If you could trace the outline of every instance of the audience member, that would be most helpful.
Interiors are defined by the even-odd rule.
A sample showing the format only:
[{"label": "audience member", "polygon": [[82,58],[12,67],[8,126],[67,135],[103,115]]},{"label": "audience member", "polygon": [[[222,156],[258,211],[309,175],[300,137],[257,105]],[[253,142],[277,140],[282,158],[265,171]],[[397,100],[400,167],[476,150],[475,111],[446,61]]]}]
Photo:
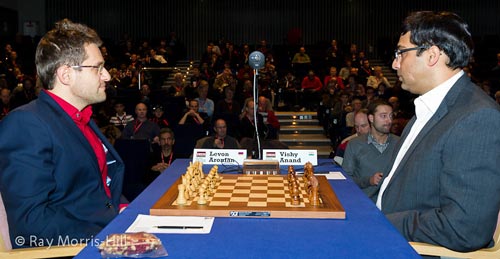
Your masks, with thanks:
[{"label": "audience member", "polygon": [[373,75],[370,75],[367,80],[366,85],[375,89],[378,89],[379,85],[383,84],[387,88],[391,88],[392,86],[389,82],[387,78],[383,75],[381,66],[375,66],[373,70]]},{"label": "audience member", "polygon": [[214,91],[214,98],[218,100],[223,99],[221,98],[224,87],[228,86],[235,87],[236,87],[237,82],[233,76],[232,72],[230,68],[225,68],[222,73],[217,76],[213,85]]},{"label": "audience member", "polygon": [[465,75],[461,68],[467,65],[473,52],[473,41],[467,25],[458,15],[448,12],[421,11],[410,14],[404,22],[392,65],[402,82],[402,88],[419,96],[415,101],[415,115],[403,132],[403,133],[380,189],[377,201],[377,205],[391,222],[408,241],[416,241],[440,245],[456,251],[470,251],[493,246],[492,236],[497,224],[500,202],[500,159],[498,150],[500,150],[500,107]]},{"label": "audience member", "polygon": [[224,89],[224,99],[220,100],[215,108],[215,113],[219,114],[217,115],[230,114],[239,115],[242,109],[240,104],[238,101],[234,100],[235,89],[234,88],[230,86],[226,86]]},{"label": "audience member", "polygon": [[339,48],[337,40],[333,39],[331,42],[331,46],[327,49],[325,59],[327,64],[331,67],[336,67],[334,68],[339,69],[342,64],[342,53],[340,48]]},{"label": "audience member", "polygon": [[227,126],[226,122],[222,119],[217,119],[214,124],[213,129],[216,135],[205,137],[197,141],[196,148],[217,149],[240,149],[241,147],[237,139],[231,136],[227,135]]},{"label": "audience member", "polygon": [[270,102],[269,99],[261,95],[258,99],[258,112],[262,115],[264,124],[266,125],[268,130],[267,132],[266,139],[279,139],[280,123],[273,110]]},{"label": "audience member", "polygon": [[0,106],[1,110],[0,111],[0,120],[2,120],[11,110],[11,90],[10,90],[7,88],[3,88],[1,89],[0,90],[0,100],[1,98]]},{"label": "audience member", "polygon": [[349,141],[346,148],[343,161],[342,166],[346,173],[353,178],[354,182],[360,187],[367,196],[375,202],[376,200],[380,182],[390,161],[393,152],[399,139],[397,136],[390,133],[392,118],[392,108],[389,103],[381,99],[371,103],[368,107],[368,120],[370,124],[370,130],[367,134],[361,135]]},{"label": "audience member", "polygon": [[[254,117],[254,110],[255,104],[253,100],[248,100],[245,105],[243,111],[240,116],[240,142],[242,142],[243,138],[256,139],[256,133]],[[257,112],[256,114],[257,120],[257,127],[259,138],[264,138],[267,130],[264,123],[263,118],[261,114]]]},{"label": "audience member", "polygon": [[158,137],[160,129],[158,125],[152,121],[148,120],[147,114],[148,110],[147,106],[143,103],[137,103],[135,110],[136,116],[135,120],[128,123],[125,127],[122,133],[122,138],[127,139],[144,139],[148,140],[153,143],[158,143]]},{"label": "audience member", "polygon": [[28,103],[33,100],[37,97],[35,93],[35,83],[33,79],[29,76],[25,76],[22,80],[22,83],[12,91],[12,96],[11,100],[12,104],[12,108],[18,107]]},{"label": "audience member", "polygon": [[[176,97],[181,96],[185,96],[185,89],[186,85],[184,76],[179,72],[176,72],[174,76],[174,81],[173,85],[169,86],[167,92],[168,95],[171,96]],[[191,94],[193,93],[189,93],[187,94]]]},{"label": "audience member", "polygon": [[170,166],[173,161],[177,158],[173,150],[175,142],[175,136],[173,130],[169,128],[161,128],[159,135],[159,145],[154,145],[153,151],[150,158],[151,171],[153,171],[154,178],[161,173]]},{"label": "audience member", "polygon": [[301,86],[303,93],[303,101],[304,107],[305,109],[314,110],[317,105],[319,101],[320,95],[320,93],[323,87],[321,81],[318,76],[316,76],[313,70],[310,70],[307,76],[303,78],[301,85]]},{"label": "audience member", "polygon": [[305,47],[300,47],[299,52],[296,53],[293,58],[291,62],[295,72],[295,74],[298,78],[302,78],[306,76],[311,67],[311,60],[309,56],[306,52]]},{"label": "audience member", "polygon": [[197,100],[190,100],[189,103],[188,109],[180,120],[178,124],[181,125],[200,125],[204,127],[202,128],[208,129],[208,126],[210,122],[207,114],[206,113],[198,112],[199,110],[199,104]]},{"label": "audience member", "polygon": [[171,128],[175,125],[171,125],[171,124],[166,117],[164,111],[163,107],[160,105],[155,105],[153,108],[153,116],[150,120],[154,123],[158,125],[160,129],[168,127]]},{"label": "audience member", "polygon": [[113,125],[122,130],[124,129],[126,125],[134,120],[133,116],[126,113],[124,103],[120,101],[116,101],[114,105],[115,115],[111,117],[109,122]]},{"label": "audience member", "polygon": [[324,86],[329,85],[327,84],[331,81],[335,81],[338,86],[337,87],[342,90],[344,89],[344,85],[343,80],[340,76],[337,75],[337,68],[333,66],[331,66],[329,71],[329,75],[325,76],[324,81]]},{"label": "audience member", "polygon": [[280,90],[281,88],[284,93],[283,94],[283,99],[286,105],[291,108],[295,108],[299,107],[299,99],[301,92],[300,93],[301,87],[301,83],[298,78],[294,75],[292,71],[288,71],[285,76],[281,79],[279,84]]},{"label": "audience member", "polygon": [[354,118],[354,125],[355,133],[350,136],[343,139],[337,147],[335,155],[338,156],[343,157],[345,152],[345,150],[349,141],[359,136],[364,134],[368,134],[368,133],[370,129],[370,125],[368,121],[368,110],[364,108],[365,109],[361,109],[358,113],[357,112]]},{"label": "audience member", "polygon": [[370,65],[369,60],[364,60],[362,65],[359,69],[358,71],[358,75],[360,79],[361,80],[357,82],[361,83],[366,84],[369,77],[373,75],[373,69]]},{"label": "audience member", "polygon": [[[101,40],[95,31],[82,24],[78,24],[65,19],[56,23],[55,27],[42,37],[37,47],[35,61],[39,78],[45,88],[36,100],[15,110],[0,122],[0,190],[7,214],[12,242],[15,246],[33,245],[32,238],[55,241],[45,245],[63,245],[61,237],[72,240],[87,240],[92,238],[117,215],[120,209],[124,169],[123,163],[113,146],[108,142],[92,119],[92,104],[102,102],[106,99],[105,86],[110,77],[99,49]],[[23,238],[27,241],[23,244],[17,241]]]},{"label": "audience member", "polygon": [[346,60],[345,62],[345,66],[341,68],[339,72],[339,76],[345,81],[343,82],[347,82],[348,77],[349,77],[352,66],[352,61],[350,60]]},{"label": "audience member", "polygon": [[358,99],[353,99],[351,104],[352,110],[352,111],[346,114],[346,126],[351,132],[355,125],[354,124],[354,118],[356,114],[357,113],[363,108],[362,101]]},{"label": "audience member", "polygon": [[215,107],[213,100],[207,98],[208,93],[209,89],[209,85],[207,81],[203,80],[200,84],[198,88],[198,96],[199,97],[195,98],[198,102],[199,106],[198,111],[199,112],[207,114],[207,115],[210,120],[213,116]]}]

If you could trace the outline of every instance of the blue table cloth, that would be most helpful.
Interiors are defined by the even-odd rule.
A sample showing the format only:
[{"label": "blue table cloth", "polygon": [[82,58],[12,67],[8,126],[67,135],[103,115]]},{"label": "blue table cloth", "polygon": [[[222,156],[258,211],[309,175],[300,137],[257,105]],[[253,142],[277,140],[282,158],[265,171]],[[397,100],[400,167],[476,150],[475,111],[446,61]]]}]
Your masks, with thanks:
[{"label": "blue table cloth", "polygon": [[[338,197],[346,212],[346,219],[285,219],[263,218],[216,218],[210,234],[156,234],[161,240],[168,253],[168,258],[371,258],[421,258],[368,198],[364,194],[351,179],[345,180],[329,180],[330,184]],[[101,258],[96,245],[105,240],[106,236],[113,233],[123,233],[136,218],[138,214],[149,214],[149,210],[153,205],[186,169],[189,163],[188,159],[178,159],[164,172],[119,215],[94,238],[95,240],[79,253],[75,258]],[[314,172],[342,171],[341,167],[337,166],[330,160],[320,158]],[[238,171],[236,167],[229,167],[219,166],[219,170],[228,173],[234,173]],[[203,172],[207,173],[211,166],[205,164]],[[287,174],[286,167],[281,167],[281,174]],[[295,167],[297,171],[303,169]]]}]

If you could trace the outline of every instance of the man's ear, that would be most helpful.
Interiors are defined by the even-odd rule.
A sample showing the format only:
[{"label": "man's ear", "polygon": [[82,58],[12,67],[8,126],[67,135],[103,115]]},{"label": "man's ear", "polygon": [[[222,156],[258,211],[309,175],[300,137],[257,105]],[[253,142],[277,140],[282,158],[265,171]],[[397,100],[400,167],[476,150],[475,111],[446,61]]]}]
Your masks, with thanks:
[{"label": "man's ear", "polygon": [[62,65],[64,66],[60,66],[56,71],[56,77],[59,82],[64,85],[69,85],[72,79],[73,75],[73,69],[70,67],[66,65]]},{"label": "man's ear", "polygon": [[372,124],[374,120],[374,116],[371,114],[368,115],[368,119],[370,123],[371,124]]},{"label": "man's ear", "polygon": [[430,66],[434,66],[438,62],[440,58],[445,58],[442,56],[442,52],[437,46],[433,45],[427,50],[428,54],[428,63]]}]

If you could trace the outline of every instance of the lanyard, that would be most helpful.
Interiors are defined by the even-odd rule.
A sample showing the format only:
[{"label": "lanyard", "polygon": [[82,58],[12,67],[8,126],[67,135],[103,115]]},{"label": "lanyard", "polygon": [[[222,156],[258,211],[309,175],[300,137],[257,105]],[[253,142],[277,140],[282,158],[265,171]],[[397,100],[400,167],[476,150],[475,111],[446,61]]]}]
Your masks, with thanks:
[{"label": "lanyard", "polygon": [[[169,158],[168,166],[169,164],[169,167],[172,161],[173,156],[173,152],[171,152]],[[163,150],[161,153],[161,159],[162,163],[164,163],[164,159]]]},{"label": "lanyard", "polygon": [[143,123],[141,120],[139,123],[139,120],[137,120],[134,126],[134,130],[133,133],[136,134],[138,130],[139,130]]}]

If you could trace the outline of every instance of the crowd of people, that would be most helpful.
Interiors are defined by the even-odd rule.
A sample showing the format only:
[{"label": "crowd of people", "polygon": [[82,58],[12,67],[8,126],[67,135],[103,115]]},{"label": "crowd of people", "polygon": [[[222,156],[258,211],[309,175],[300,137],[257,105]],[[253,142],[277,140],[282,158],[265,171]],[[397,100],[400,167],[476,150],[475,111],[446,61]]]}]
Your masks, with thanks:
[{"label": "crowd of people", "polygon": [[[229,41],[217,41],[209,42],[198,63],[192,61],[188,75],[174,69],[177,61],[185,55],[181,41],[173,33],[167,37],[156,40],[144,40],[137,42],[128,37],[115,44],[102,45],[100,49],[111,78],[107,85],[108,98],[106,103],[94,105],[94,117],[111,141],[121,136],[130,137],[129,130],[122,134],[127,123],[132,123],[132,115],[138,102],[146,105],[146,118],[155,122],[160,128],[167,127],[173,128],[191,118],[201,121],[206,133],[213,134],[212,125],[218,117],[224,119],[228,125],[229,134],[241,141],[241,128],[240,117],[245,111],[242,107],[253,94],[254,70],[247,64],[250,53],[255,50],[262,52],[266,58],[265,65],[258,73],[257,83],[259,95],[270,102],[263,114],[273,110],[316,111],[333,148],[337,148],[343,139],[354,133],[354,116],[361,108],[365,108],[373,101],[380,98],[392,102],[395,115],[391,130],[393,134],[400,135],[407,121],[413,114],[413,100],[415,96],[401,90],[399,81],[391,82],[384,76],[380,66],[372,67],[364,51],[358,49],[356,44],[350,44],[347,48],[334,39],[321,57],[310,57],[305,46],[298,47],[296,53],[290,52],[287,57],[282,57],[264,40],[254,46],[247,44],[238,46]],[[0,120],[11,110],[36,98],[41,87],[37,84],[35,72],[24,69],[20,56],[34,51],[16,52],[15,45],[5,43],[0,64],[1,109]],[[500,54],[497,54],[498,63],[482,70],[489,70],[483,80],[473,74],[479,69],[471,63],[468,68],[469,76],[491,96],[499,101],[498,82],[500,67]],[[279,123],[267,124],[264,137],[272,139],[279,139]],[[198,102],[198,111],[189,112],[192,99]],[[166,71],[141,70],[145,67],[164,67]],[[173,84],[168,84],[169,73],[173,73]],[[198,114],[205,117],[196,118]]]},{"label": "crowd of people", "polygon": [[[36,235],[44,239],[66,235],[72,238],[85,238],[95,235],[128,204],[123,196],[124,164],[113,143],[119,139],[147,140],[152,156],[150,170],[160,174],[179,156],[175,148],[180,140],[179,135],[186,132],[197,147],[220,148],[246,147],[255,154],[255,139],[279,140],[280,126],[272,108],[316,111],[333,145],[345,149],[344,169],[407,240],[437,244],[459,251],[471,251],[494,245],[491,238],[498,219],[499,203],[499,162],[500,92],[498,86],[500,59],[482,74],[472,61],[473,43],[467,24],[454,13],[424,11],[410,14],[404,22],[392,65],[400,80],[392,83],[383,76],[381,67],[372,67],[364,53],[353,44],[345,51],[334,39],[322,58],[327,66],[319,69],[303,45],[283,64],[265,40],[252,49],[247,43],[239,49],[230,42],[210,43],[189,78],[175,70],[173,85],[164,85],[164,76],[142,67],[169,67],[179,56],[174,50],[180,45],[174,33],[169,40],[160,40],[157,44],[144,41],[136,48],[131,40],[125,40],[120,52],[109,52],[95,31],[83,25],[63,19],[43,37],[36,50],[36,78],[23,68],[13,45],[5,44],[1,67],[0,177],[0,189],[8,215],[11,237]],[[249,55],[255,48],[267,58],[254,83],[254,72],[248,65]],[[258,85],[259,99],[253,97],[253,84]],[[31,102],[19,109],[13,108]],[[130,115],[134,107],[135,117]]]}]

